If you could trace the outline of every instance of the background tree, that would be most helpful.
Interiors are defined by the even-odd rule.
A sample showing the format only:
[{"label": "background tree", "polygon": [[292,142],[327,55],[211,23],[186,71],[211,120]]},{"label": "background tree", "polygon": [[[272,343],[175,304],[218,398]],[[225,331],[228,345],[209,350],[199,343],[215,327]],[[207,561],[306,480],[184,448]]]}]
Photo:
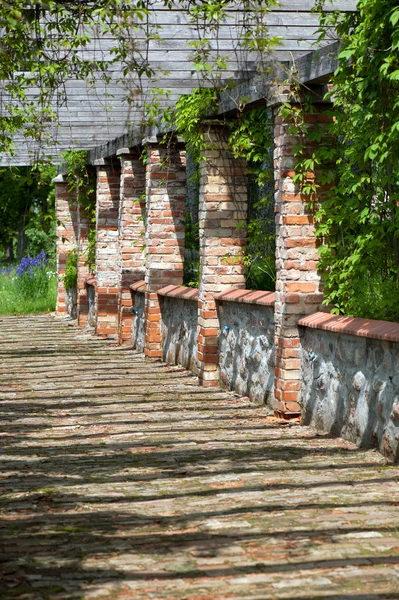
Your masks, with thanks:
[{"label": "background tree", "polygon": [[54,259],[55,233],[55,196],[54,187],[51,182],[56,172],[55,168],[50,166],[40,166],[35,168],[26,167],[4,168],[0,169],[0,256],[11,261],[19,259],[26,254],[35,255],[43,249],[51,259]]}]

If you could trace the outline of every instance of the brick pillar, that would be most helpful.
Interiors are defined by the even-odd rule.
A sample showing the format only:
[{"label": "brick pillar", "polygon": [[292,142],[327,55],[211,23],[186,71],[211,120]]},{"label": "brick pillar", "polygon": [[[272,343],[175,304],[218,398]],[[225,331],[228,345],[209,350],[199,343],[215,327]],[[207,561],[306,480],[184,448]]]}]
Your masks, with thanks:
[{"label": "brick pillar", "polygon": [[120,197],[120,163],[116,161],[97,166],[97,178],[96,245],[96,280],[97,284],[96,295],[96,325],[95,330],[97,335],[113,339],[118,339],[118,304],[120,277],[118,262],[119,251],[118,228],[118,221]]},{"label": "brick pillar", "polygon": [[146,263],[145,324],[145,347],[144,352],[147,357],[158,358],[162,357],[161,336],[161,319],[159,299],[156,291],[167,284],[181,285],[183,280],[184,252],[184,231],[186,184],[186,162],[185,151],[176,146],[165,147],[155,143],[149,143],[147,147],[148,157],[146,173]]},{"label": "brick pillar", "polygon": [[[301,411],[301,401],[300,340],[297,322],[301,317],[320,310],[323,297],[321,290],[321,280],[317,270],[318,255],[314,227],[313,211],[309,206],[309,197],[301,193],[300,185],[294,182],[295,170],[294,149],[300,140],[289,133],[290,124],[275,112],[275,190],[276,234],[276,272],[275,333],[276,363],[275,370],[275,415],[288,419],[299,416]],[[323,107],[314,106],[316,113],[305,116],[305,122],[323,129],[331,118],[323,113]],[[325,188],[321,184],[317,197],[312,198],[312,202],[318,202]],[[320,173],[308,172],[308,178],[317,182]],[[308,148],[314,147],[314,141]]]},{"label": "brick pillar", "polygon": [[145,269],[145,259],[144,244],[145,228],[144,224],[145,212],[145,175],[146,169],[138,153],[134,154],[127,153],[125,149],[118,152],[121,162],[121,174],[119,220],[119,256],[120,282],[120,290],[118,311],[119,315],[119,327],[118,338],[120,344],[132,344],[132,336],[133,306],[130,285],[136,281],[144,279]]},{"label": "brick pillar", "polygon": [[77,292],[77,308],[78,324],[83,325],[87,324],[89,307],[88,302],[88,295],[87,286],[85,286],[85,281],[90,273],[87,263],[88,236],[90,224],[87,216],[80,206],[78,209],[78,216],[79,226],[77,246],[78,248],[78,269]]},{"label": "brick pillar", "polygon": [[205,133],[206,143],[205,154],[206,158],[201,164],[199,225],[200,229],[200,274],[198,316],[198,364],[200,384],[208,386],[218,386],[218,319],[214,296],[229,288],[245,288],[245,269],[242,258],[242,252],[246,244],[247,196],[247,181],[245,161],[234,158],[229,150],[225,130],[215,127]]},{"label": "brick pillar", "polygon": [[53,180],[55,185],[56,197],[57,245],[56,243],[57,267],[58,280],[57,289],[57,315],[62,316],[66,316],[66,293],[63,280],[65,273],[67,254],[77,246],[77,211],[76,198],[75,194],[69,191],[68,186],[61,174]]}]

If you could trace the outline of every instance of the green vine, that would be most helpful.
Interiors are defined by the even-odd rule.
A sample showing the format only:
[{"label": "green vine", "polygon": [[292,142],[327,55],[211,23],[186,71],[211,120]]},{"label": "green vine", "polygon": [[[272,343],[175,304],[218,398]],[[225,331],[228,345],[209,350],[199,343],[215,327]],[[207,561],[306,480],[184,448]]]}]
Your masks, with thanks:
[{"label": "green vine", "polygon": [[[247,161],[249,178],[251,182],[252,198],[250,198],[247,228],[248,242],[244,255],[247,285],[252,288],[274,289],[275,282],[274,233],[274,219],[269,210],[273,203],[273,190],[269,183],[273,180],[271,147],[273,139],[271,112],[266,107],[246,112],[238,112],[237,117],[225,123],[229,130],[228,141],[231,152],[237,158],[243,158]],[[196,89],[192,94],[180,98],[177,104],[174,117],[174,123],[179,134],[183,137],[190,155],[198,166],[204,154],[205,137],[204,132],[206,126],[221,121],[212,117],[220,95],[215,89]],[[198,226],[190,220],[186,225],[187,234],[186,245],[191,252],[199,246]],[[185,282],[191,285],[197,283],[197,278],[192,275],[198,271],[198,265],[188,264],[185,268]]]},{"label": "green vine", "polygon": [[191,94],[181,96],[176,105],[173,116],[173,120],[177,131],[183,138],[186,144],[187,150],[195,162],[199,165],[203,152],[205,140],[202,124],[213,122],[212,115],[217,108],[219,100],[220,92],[213,88],[196,88]]},{"label": "green vine", "polygon": [[85,251],[85,263],[89,268],[90,272],[94,269],[96,252],[96,199],[95,178],[94,173],[87,164],[87,152],[71,150],[63,154],[67,172],[66,177],[69,189],[76,197],[76,201],[88,222],[89,226],[87,247]]},{"label": "green vine", "polygon": [[[298,143],[295,149],[295,180],[313,208],[316,221],[316,234],[321,242],[319,267],[323,276],[325,304],[329,305],[334,314],[399,321],[399,168],[397,158],[399,151],[399,7],[393,7],[391,0],[359,0],[357,12],[342,17],[338,12],[322,13],[323,0],[318,3],[321,24],[320,40],[326,36],[329,29],[334,28],[342,42],[338,58],[338,67],[332,79],[332,92],[326,96],[333,102],[333,112],[327,113],[331,118],[329,124],[316,125],[306,118],[314,109],[309,101],[283,105],[281,114],[292,123],[288,133],[297,136]],[[313,201],[319,198],[323,199],[320,205]]]},{"label": "green vine", "polygon": [[77,247],[68,252],[67,257],[65,273],[63,279],[65,289],[76,289],[77,284],[78,272],[78,252]]}]

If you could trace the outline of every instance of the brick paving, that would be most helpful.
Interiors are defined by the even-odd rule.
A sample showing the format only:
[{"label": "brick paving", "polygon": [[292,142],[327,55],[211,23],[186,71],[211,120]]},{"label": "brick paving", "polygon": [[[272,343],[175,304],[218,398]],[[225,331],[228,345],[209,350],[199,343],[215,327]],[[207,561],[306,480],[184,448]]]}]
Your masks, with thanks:
[{"label": "brick paving", "polygon": [[340,599],[363,600],[399,598],[399,475],[397,466],[387,465],[378,452],[359,450],[348,442],[326,438],[296,424],[279,422],[258,407],[230,393],[196,387],[196,379],[181,369],[144,361],[143,356],[125,348],[115,348],[83,331],[48,316],[34,317],[0,317],[0,405],[1,409],[0,528],[0,599],[203,599]]}]

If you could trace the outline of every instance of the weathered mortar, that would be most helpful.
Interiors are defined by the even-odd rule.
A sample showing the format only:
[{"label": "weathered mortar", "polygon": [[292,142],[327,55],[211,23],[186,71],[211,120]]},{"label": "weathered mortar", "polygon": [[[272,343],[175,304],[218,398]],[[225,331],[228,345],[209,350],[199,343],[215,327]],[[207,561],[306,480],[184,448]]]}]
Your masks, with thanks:
[{"label": "weathered mortar", "polygon": [[390,460],[398,461],[399,455],[399,343],[383,341],[306,327],[301,329],[302,355],[302,404],[304,424],[310,424],[321,431],[344,437],[362,447],[377,447]]},{"label": "weathered mortar", "polygon": [[140,352],[144,352],[145,334],[144,329],[145,321],[144,314],[145,300],[145,296],[144,292],[136,291],[133,294],[134,301],[133,308],[133,314],[132,341],[133,347]]},{"label": "weathered mortar", "polygon": [[272,306],[258,306],[254,304],[249,304],[223,301],[218,303],[218,314],[221,330],[218,341],[220,378],[222,385],[242,395],[248,396],[251,401],[261,404],[266,403],[273,409],[274,387],[274,311]]},{"label": "weathered mortar", "polygon": [[169,364],[177,365],[178,364],[195,373],[198,373],[197,362],[197,343],[198,309],[197,300],[189,300],[180,298],[164,297],[161,302],[163,361]]}]

